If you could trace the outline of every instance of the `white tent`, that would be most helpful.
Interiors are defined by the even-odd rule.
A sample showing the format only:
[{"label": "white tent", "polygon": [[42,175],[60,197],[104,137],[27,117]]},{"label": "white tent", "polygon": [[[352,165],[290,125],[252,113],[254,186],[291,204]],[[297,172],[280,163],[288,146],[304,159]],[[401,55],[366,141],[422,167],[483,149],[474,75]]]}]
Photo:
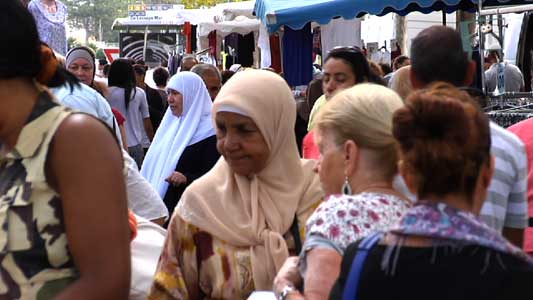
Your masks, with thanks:
[{"label": "white tent", "polygon": [[255,0],[253,1],[233,2],[229,3],[225,3],[219,4],[215,7],[222,10],[222,14],[225,21],[229,21],[233,20],[238,16],[244,16],[250,18],[255,19],[253,12],[255,4]]},{"label": "white tent", "polygon": [[259,31],[260,21],[256,19],[252,19],[242,16],[237,16],[233,21],[211,22],[203,22],[199,24],[198,29],[198,33],[199,37],[205,37],[209,35],[209,33],[216,30],[218,36],[224,37],[232,33],[237,33],[243,35],[249,34],[251,32],[255,32]]}]

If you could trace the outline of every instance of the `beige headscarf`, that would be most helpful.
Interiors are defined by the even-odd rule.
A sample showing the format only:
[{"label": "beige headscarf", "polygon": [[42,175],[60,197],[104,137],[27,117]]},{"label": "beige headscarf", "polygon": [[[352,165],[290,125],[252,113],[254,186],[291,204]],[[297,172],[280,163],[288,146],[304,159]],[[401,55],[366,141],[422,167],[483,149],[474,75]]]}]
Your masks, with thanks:
[{"label": "beige headscarf", "polygon": [[234,75],[222,88],[213,105],[213,118],[221,106],[234,108],[252,118],[260,130],[270,150],[270,156],[266,167],[259,173],[250,178],[235,174],[222,157],[211,171],[190,185],[183,195],[177,207],[177,213],[185,221],[235,246],[242,247],[250,247],[253,279],[256,289],[261,290],[271,289],[274,277],[288,256],[287,245],[282,235],[289,230],[295,215],[308,209],[322,197],[322,193],[317,175],[312,170],[314,162],[299,159],[294,130],[296,114],[296,105],[289,88],[283,79],[274,73],[266,71],[248,70]]}]

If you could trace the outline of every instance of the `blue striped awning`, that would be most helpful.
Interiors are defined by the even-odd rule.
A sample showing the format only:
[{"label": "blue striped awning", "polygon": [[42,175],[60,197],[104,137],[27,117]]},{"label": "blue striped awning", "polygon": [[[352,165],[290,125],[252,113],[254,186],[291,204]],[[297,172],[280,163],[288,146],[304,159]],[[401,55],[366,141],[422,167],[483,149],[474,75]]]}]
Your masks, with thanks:
[{"label": "blue striped awning", "polygon": [[[327,24],[331,19],[339,17],[346,19],[351,19],[368,14],[380,16],[393,12],[403,15],[416,11],[426,13],[444,10],[449,13],[459,10],[473,11],[477,8],[478,0],[256,0],[254,11],[258,19],[267,26],[269,32],[275,32],[282,26],[288,26],[294,29],[300,29],[308,23],[313,21],[322,24]],[[484,0],[484,7],[503,5],[533,4],[533,0]]]}]

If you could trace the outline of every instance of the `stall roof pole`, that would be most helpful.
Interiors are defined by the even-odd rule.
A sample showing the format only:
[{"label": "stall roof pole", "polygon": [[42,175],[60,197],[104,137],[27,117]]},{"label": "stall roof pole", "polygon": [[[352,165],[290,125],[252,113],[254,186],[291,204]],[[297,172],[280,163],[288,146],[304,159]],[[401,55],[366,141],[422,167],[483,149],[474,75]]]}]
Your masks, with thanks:
[{"label": "stall roof pole", "polygon": [[483,11],[482,2],[481,0],[478,0],[478,26],[477,31],[478,29],[479,43],[478,49],[479,51],[480,60],[481,76],[480,75],[481,83],[481,88],[484,94],[486,93],[486,89],[485,82],[486,81],[484,69],[484,61],[485,63],[484,54],[484,36],[482,32],[481,27],[485,18],[482,18],[481,12]]},{"label": "stall roof pole", "polygon": [[519,13],[529,11],[533,11],[533,4],[524,5],[508,7],[501,8],[487,9],[483,10],[481,6],[481,1],[479,1],[479,8],[480,16],[493,15],[503,14],[510,13]]},{"label": "stall roof pole", "polygon": [[146,26],[145,29],[144,41],[143,54],[143,60],[146,62],[147,43],[148,41],[148,26]]}]

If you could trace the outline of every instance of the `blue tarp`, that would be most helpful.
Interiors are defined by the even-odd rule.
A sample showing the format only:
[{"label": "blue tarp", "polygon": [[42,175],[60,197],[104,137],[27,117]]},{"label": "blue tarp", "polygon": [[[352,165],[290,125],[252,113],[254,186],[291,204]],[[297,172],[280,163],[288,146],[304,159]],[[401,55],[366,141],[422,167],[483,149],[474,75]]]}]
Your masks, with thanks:
[{"label": "blue tarp", "polygon": [[[368,14],[380,16],[393,12],[404,15],[414,11],[425,13],[444,10],[449,13],[459,9],[470,11],[474,11],[477,7],[478,0],[256,0],[254,12],[258,19],[267,26],[269,32],[275,32],[282,26],[286,25],[294,29],[301,29],[307,23],[313,21],[322,24],[327,24],[332,18],[341,17],[345,19],[351,19]],[[533,0],[485,0],[483,6],[525,4],[533,4]]]}]

